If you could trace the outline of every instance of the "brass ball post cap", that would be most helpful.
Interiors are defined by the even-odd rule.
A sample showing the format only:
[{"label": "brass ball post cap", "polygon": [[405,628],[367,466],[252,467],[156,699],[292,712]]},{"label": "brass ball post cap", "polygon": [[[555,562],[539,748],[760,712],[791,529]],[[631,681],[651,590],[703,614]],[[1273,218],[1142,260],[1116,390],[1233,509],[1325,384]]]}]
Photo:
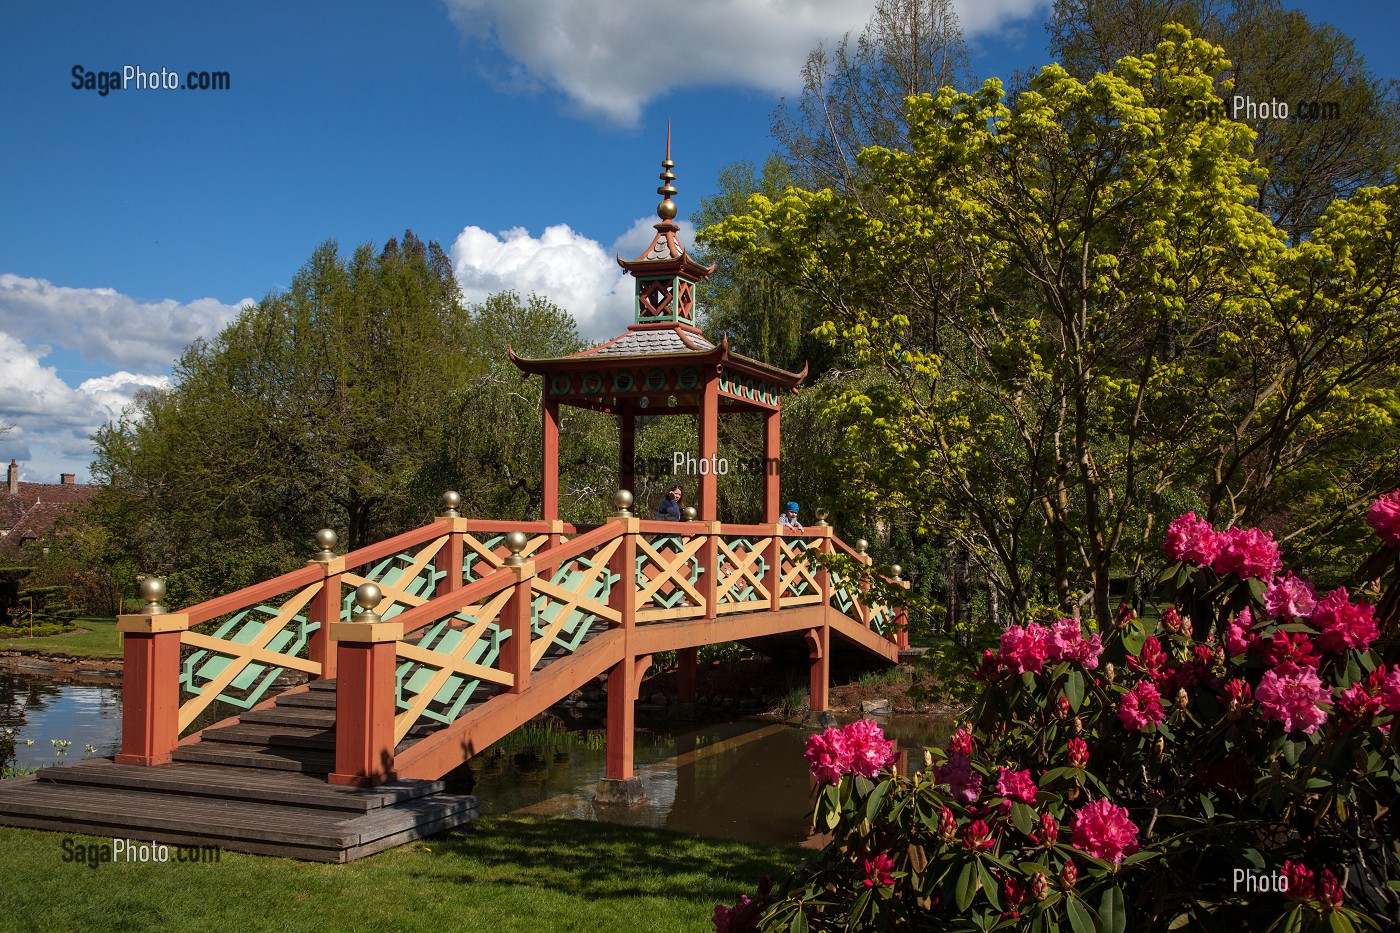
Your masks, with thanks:
[{"label": "brass ball post cap", "polygon": [[613,495],[613,503],[615,508],[619,511],[628,511],[634,502],[634,495],[629,491],[624,489],[620,489]]},{"label": "brass ball post cap", "polygon": [[454,511],[461,505],[461,498],[460,494],[452,490],[448,490],[443,493],[440,500],[441,507],[446,511]]},{"label": "brass ball post cap", "polygon": [[683,509],[683,514],[686,521],[695,521],[698,516],[698,512],[694,506],[688,506]]},{"label": "brass ball post cap", "polygon": [[167,591],[164,579],[157,576],[147,576],[140,582],[139,590],[141,597],[149,603],[157,603],[165,596]]},{"label": "brass ball post cap", "polygon": [[517,530],[508,533],[505,537],[504,542],[507,549],[513,554],[518,555],[528,545],[529,537],[522,531]]},{"label": "brass ball post cap", "polygon": [[895,564],[890,568],[894,578],[897,580],[901,578],[902,573],[902,569],[901,565]]},{"label": "brass ball post cap", "polygon": [[332,550],[336,545],[338,541],[338,536],[332,529],[324,528],[316,532],[315,537],[315,542],[320,549],[327,551]]},{"label": "brass ball post cap", "polygon": [[856,551],[861,554],[865,554],[869,547],[869,542],[865,539],[861,538],[856,541],[854,545]]},{"label": "brass ball post cap", "polygon": [[372,612],[379,604],[383,598],[382,590],[376,583],[362,583],[355,591],[355,604],[365,611]]}]

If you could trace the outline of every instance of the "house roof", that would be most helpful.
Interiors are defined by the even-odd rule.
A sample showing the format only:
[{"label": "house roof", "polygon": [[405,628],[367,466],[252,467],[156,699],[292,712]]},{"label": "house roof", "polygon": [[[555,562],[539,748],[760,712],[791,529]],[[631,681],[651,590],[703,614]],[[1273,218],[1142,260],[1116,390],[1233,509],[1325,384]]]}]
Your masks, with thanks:
[{"label": "house roof", "polygon": [[68,483],[57,484],[20,482],[16,493],[10,494],[8,484],[0,484],[0,553],[12,555],[17,553],[24,542],[49,536],[61,515],[93,497],[100,491],[100,486]]}]

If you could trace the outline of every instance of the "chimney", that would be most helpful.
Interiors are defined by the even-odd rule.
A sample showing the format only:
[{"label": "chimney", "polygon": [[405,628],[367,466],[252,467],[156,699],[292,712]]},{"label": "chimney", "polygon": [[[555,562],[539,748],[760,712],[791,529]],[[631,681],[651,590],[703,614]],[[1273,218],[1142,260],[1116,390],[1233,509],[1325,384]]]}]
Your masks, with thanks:
[{"label": "chimney", "polygon": [[71,473],[61,473],[60,477],[62,485],[75,485],[75,474]]},{"label": "chimney", "polygon": [[16,459],[12,459],[8,469],[8,491],[10,495],[17,495],[19,491],[19,470]]}]

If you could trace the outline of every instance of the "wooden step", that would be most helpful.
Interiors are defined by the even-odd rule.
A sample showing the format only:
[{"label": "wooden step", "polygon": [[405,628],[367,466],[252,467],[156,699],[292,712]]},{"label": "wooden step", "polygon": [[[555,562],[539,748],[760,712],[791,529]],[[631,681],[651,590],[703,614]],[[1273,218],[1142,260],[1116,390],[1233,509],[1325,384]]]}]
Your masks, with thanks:
[{"label": "wooden step", "polygon": [[30,776],[0,783],[0,824],[182,845],[214,845],[225,849],[340,863],[474,820],[479,808],[476,798],[464,795],[433,794],[410,799],[389,807],[359,813],[240,800],[220,800],[116,788],[55,783]]},{"label": "wooden step", "polygon": [[198,797],[230,799],[359,812],[367,812],[443,791],[446,785],[441,781],[396,782],[372,788],[353,788],[329,784],[320,777],[289,771],[268,771],[203,764],[179,763],[155,767],[121,765],[105,758],[87,760],[69,765],[42,769],[34,776],[42,783],[95,786]]},{"label": "wooden step", "polygon": [[178,747],[172,755],[175,761],[225,765],[235,767],[302,772],[325,775],[334,770],[334,752],[283,746],[275,750],[224,742],[202,742]]},{"label": "wooden step", "polygon": [[335,750],[335,732],[321,727],[252,723],[241,723],[224,727],[204,730],[201,734],[202,743],[232,743],[242,745],[267,747],[273,749],[285,746],[318,750]]},{"label": "wooden step", "polygon": [[318,680],[310,681],[308,685],[311,691],[335,693],[336,689],[337,681],[333,678],[328,680]]},{"label": "wooden step", "polygon": [[334,692],[322,690],[314,690],[283,696],[277,697],[275,708],[313,708],[335,710],[336,706],[336,696]]},{"label": "wooden step", "polygon": [[336,714],[334,710],[315,707],[275,707],[267,709],[250,711],[239,716],[239,722],[313,727],[324,729],[335,728]]}]

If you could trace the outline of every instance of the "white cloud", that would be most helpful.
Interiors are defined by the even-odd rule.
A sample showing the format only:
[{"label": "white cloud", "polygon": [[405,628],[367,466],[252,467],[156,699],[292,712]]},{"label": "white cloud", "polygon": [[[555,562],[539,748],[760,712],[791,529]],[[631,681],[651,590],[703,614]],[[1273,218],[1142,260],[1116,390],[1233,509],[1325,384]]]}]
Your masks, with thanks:
[{"label": "white cloud", "polygon": [[[508,77],[520,83],[537,82],[559,88],[583,110],[625,124],[635,123],[644,105],[674,88],[711,85],[744,86],[785,95],[801,88],[801,70],[809,52],[820,43],[834,43],[847,33],[859,34],[874,9],[874,0],[718,0],[690,3],[660,3],[650,0],[444,0],[453,20],[466,37],[494,42],[514,61],[517,71]],[[1048,7],[1048,0],[963,0],[954,4],[968,37],[996,31],[1002,24]]]},{"label": "white cloud", "polygon": [[[615,336],[633,321],[633,280],[617,265],[616,258],[631,259],[643,254],[655,234],[656,217],[640,218],[608,248],[563,224],[547,227],[537,238],[521,227],[494,234],[474,225],[465,227],[450,249],[455,273],[467,303],[480,302],[492,294],[512,289],[524,296],[533,292],[547,298],[573,315],[583,338],[598,341]],[[687,246],[694,244],[694,227],[680,220],[680,239]]]},{"label": "white cloud", "polygon": [[48,346],[29,347],[12,335],[0,332],[0,423],[15,425],[13,430],[0,437],[0,460],[7,464],[10,458],[21,460],[22,478],[27,481],[56,482],[60,473],[76,473],[83,482],[93,456],[90,436],[101,426],[116,418],[140,388],[168,385],[166,376],[137,374],[125,371],[90,379],[75,388],[62,381],[54,368],[40,363],[51,351]]},{"label": "white cloud", "polygon": [[183,304],[171,299],[155,302],[142,302],[109,288],[73,288],[54,285],[48,281],[0,273],[0,330],[22,341],[43,341],[79,351],[87,360],[138,371],[165,370],[194,338],[213,338],[251,298],[232,306],[207,297]]}]

